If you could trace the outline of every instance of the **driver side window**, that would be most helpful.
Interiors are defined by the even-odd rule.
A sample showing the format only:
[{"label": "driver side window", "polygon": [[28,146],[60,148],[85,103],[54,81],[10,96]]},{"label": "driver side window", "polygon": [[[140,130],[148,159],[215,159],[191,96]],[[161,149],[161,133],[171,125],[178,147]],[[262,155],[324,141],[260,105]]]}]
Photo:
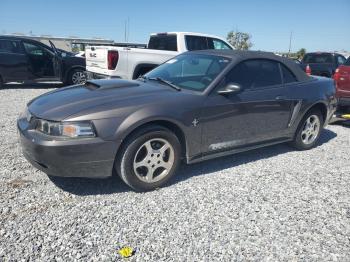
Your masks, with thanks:
[{"label": "driver side window", "polygon": [[23,42],[25,50],[29,55],[37,56],[41,56],[50,55],[50,52],[42,47],[41,46],[32,44],[33,43]]},{"label": "driver side window", "polygon": [[341,56],[337,56],[337,60],[339,65],[342,65],[346,62],[345,58],[344,58]]}]

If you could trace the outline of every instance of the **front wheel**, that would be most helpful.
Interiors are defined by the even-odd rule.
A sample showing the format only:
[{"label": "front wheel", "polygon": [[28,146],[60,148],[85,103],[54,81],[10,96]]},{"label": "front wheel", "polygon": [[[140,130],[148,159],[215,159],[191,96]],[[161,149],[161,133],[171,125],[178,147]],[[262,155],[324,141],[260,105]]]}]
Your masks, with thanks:
[{"label": "front wheel", "polygon": [[132,188],[138,191],[147,191],[155,189],[165,184],[175,173],[180,163],[181,151],[181,145],[176,135],[166,128],[159,126],[151,126],[137,132],[129,138],[121,150],[116,162],[116,166],[117,172],[124,182]]},{"label": "front wheel", "polygon": [[292,145],[296,148],[300,150],[307,150],[313,148],[316,144],[317,143],[321,133],[323,129],[323,125],[324,121],[321,112],[318,110],[310,110],[304,117],[300,123],[295,135],[295,137],[292,143]]},{"label": "front wheel", "polygon": [[82,69],[76,68],[78,69],[73,69],[69,74],[66,83],[67,85],[71,85],[84,84],[87,80],[86,72]]}]

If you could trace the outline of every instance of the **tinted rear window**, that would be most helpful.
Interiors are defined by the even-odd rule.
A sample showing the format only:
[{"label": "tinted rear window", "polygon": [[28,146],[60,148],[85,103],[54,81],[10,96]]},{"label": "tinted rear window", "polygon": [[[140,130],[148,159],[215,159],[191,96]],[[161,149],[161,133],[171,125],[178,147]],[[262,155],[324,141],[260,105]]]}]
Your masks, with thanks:
[{"label": "tinted rear window", "polygon": [[303,57],[303,62],[306,63],[333,63],[333,56],[330,54],[306,54],[304,58]]},{"label": "tinted rear window", "polygon": [[20,50],[19,42],[15,41],[7,40],[0,40],[0,53],[21,53],[21,48]]},{"label": "tinted rear window", "polygon": [[177,51],[177,36],[175,35],[153,35],[155,36],[151,36],[150,39],[148,46],[149,49],[162,50],[173,51]]}]

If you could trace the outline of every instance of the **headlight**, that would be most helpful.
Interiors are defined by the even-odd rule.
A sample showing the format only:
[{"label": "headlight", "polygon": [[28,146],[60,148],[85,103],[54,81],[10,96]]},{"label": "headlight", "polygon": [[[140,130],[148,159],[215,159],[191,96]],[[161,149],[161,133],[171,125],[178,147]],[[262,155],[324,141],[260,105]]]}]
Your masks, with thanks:
[{"label": "headlight", "polygon": [[24,118],[28,121],[26,122],[30,122],[30,121],[32,117],[31,113],[29,111],[27,106],[24,111],[20,114],[20,118]]},{"label": "headlight", "polygon": [[95,137],[96,135],[93,127],[91,123],[89,122],[55,122],[39,119],[37,121],[36,130],[41,132],[47,135],[53,136],[57,136],[73,138],[78,138]]}]

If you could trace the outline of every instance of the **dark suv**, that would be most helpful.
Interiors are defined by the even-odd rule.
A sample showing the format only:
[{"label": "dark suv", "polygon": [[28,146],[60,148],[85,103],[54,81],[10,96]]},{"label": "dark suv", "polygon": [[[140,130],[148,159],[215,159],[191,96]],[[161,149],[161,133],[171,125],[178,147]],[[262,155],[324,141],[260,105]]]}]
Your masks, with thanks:
[{"label": "dark suv", "polygon": [[65,52],[62,50],[58,50],[50,41],[51,47],[37,41],[23,37],[5,36],[0,36],[0,87],[7,82],[14,82],[31,80],[38,81],[46,80],[61,81],[65,84],[77,84],[85,82],[85,59],[80,57],[76,57],[71,53]]},{"label": "dark suv", "polygon": [[307,74],[311,75],[315,75],[332,78],[334,74],[336,69],[341,65],[345,63],[346,59],[345,57],[340,54],[335,53],[319,52],[316,52],[312,53],[306,53],[301,62],[301,66],[302,68]]}]

